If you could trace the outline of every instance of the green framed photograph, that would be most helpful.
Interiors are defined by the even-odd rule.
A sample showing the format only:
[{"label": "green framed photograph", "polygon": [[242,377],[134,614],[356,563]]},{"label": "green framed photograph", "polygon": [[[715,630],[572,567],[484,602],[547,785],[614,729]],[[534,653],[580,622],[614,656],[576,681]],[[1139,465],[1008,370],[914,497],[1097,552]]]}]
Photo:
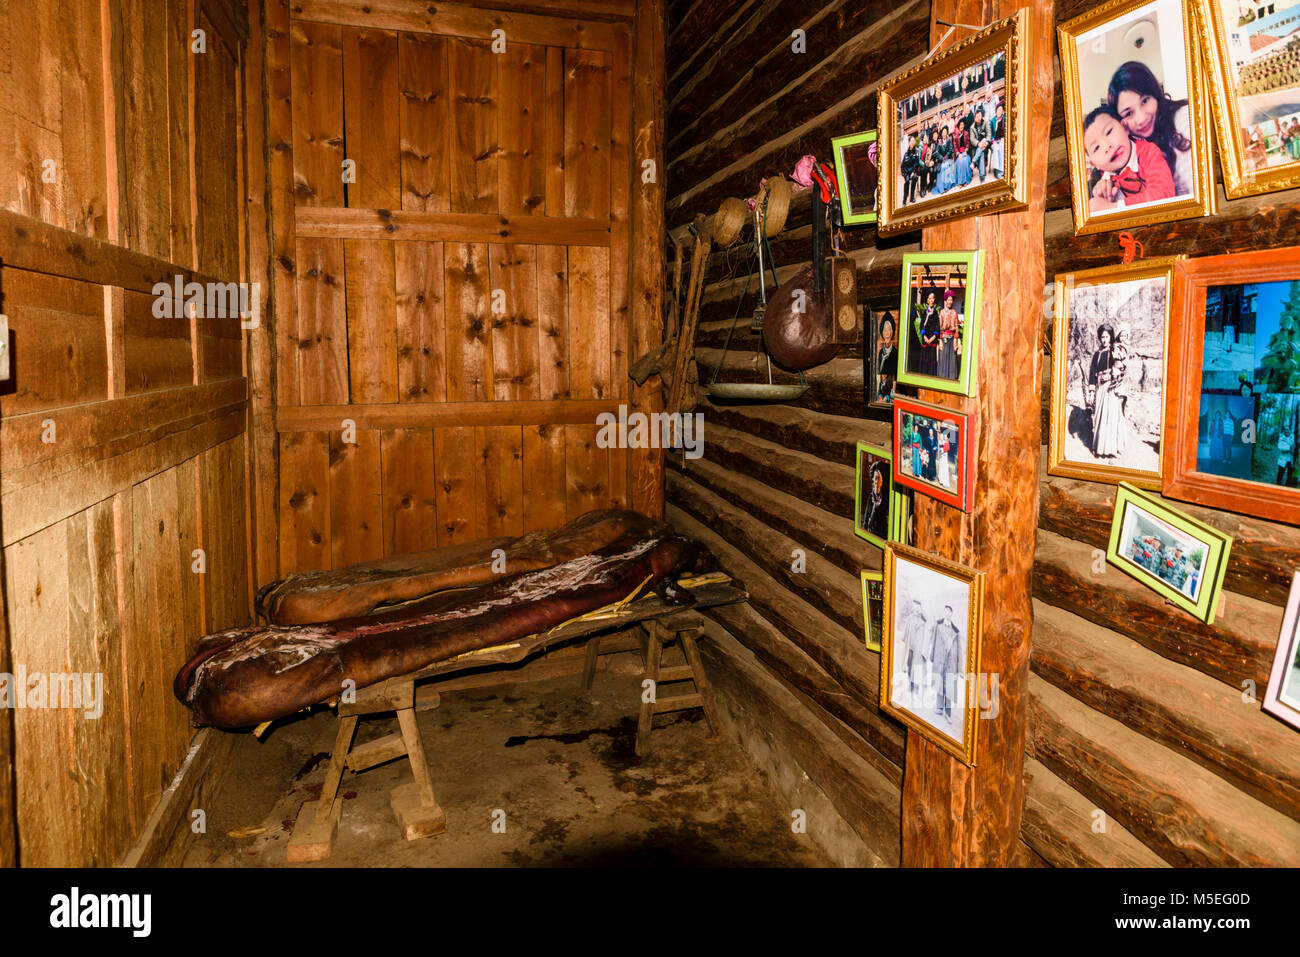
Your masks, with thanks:
[{"label": "green framed photograph", "polygon": [[897,382],[911,386],[937,390],[967,396],[975,396],[977,389],[977,358],[982,251],[908,253],[904,256],[900,314],[901,320]]},{"label": "green framed photograph", "polygon": [[897,540],[900,497],[892,481],[893,459],[891,450],[860,442],[856,445],[856,467],[854,525],[855,534],[883,549],[888,542]]},{"label": "green framed photograph", "polygon": [[881,652],[884,616],[884,572],[864,570],[860,572],[864,615],[864,627],[865,645],[869,651]]},{"label": "green framed photograph", "polygon": [[1122,481],[1118,486],[1107,560],[1116,567],[1207,624],[1213,623],[1232,542],[1231,537]]},{"label": "green framed photograph", "polygon": [[878,172],[877,131],[872,130],[833,138],[832,145],[838,182],[843,223],[847,226],[870,224],[877,221],[876,201],[877,197]]}]

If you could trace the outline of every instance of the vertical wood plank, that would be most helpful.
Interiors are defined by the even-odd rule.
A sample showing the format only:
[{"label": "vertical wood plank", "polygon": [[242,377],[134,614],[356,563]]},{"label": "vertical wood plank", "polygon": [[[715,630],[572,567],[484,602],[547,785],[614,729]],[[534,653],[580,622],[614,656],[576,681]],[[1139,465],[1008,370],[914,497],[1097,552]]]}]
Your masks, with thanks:
[{"label": "vertical wood plank", "polygon": [[396,209],[400,207],[400,136],[399,132],[398,37],[394,32],[348,27],[343,29],[343,55],[345,142],[347,157],[356,162],[356,181],[346,186],[347,206],[363,208]]},{"label": "vertical wood plank", "polygon": [[330,542],[332,563],[335,568],[383,557],[382,492],[379,439],[375,432],[357,430],[354,442],[343,442],[341,432],[329,432]]},{"label": "vertical wood plank", "polygon": [[438,519],[438,547],[471,541],[482,537],[480,513],[475,505],[476,481],[475,435],[473,427],[448,427],[434,430],[434,454],[437,479],[436,491],[436,511]]},{"label": "vertical wood plank", "polygon": [[[180,602],[174,606],[165,606],[173,624],[166,634],[167,644],[160,649],[163,676],[165,680],[168,724],[168,742],[164,773],[168,784],[178,769],[192,735],[189,712],[170,694],[171,678],[184,663],[198,639],[206,633],[207,610],[204,589],[206,574],[195,573],[195,550],[203,547],[201,537],[201,488],[198,456],[177,465],[168,472],[176,486],[176,508],[170,560],[178,587]],[[211,556],[207,558],[210,569]]]},{"label": "vertical wood plank", "polygon": [[404,429],[381,431],[380,437],[383,502],[383,538],[385,555],[395,555],[435,548],[438,540],[434,447],[432,431]]},{"label": "vertical wood plank", "polygon": [[345,202],[342,164],[344,137],[342,33],[339,25],[296,20],[290,24],[292,93],[292,152],[294,175],[294,192],[297,204],[313,206],[344,206]]},{"label": "vertical wood plank", "polygon": [[610,395],[611,326],[609,292],[609,251],[606,247],[569,247],[569,316],[570,338],[569,377],[570,393],[573,398],[604,398]]},{"label": "vertical wood plank", "polygon": [[298,340],[295,345],[299,378],[298,393],[302,405],[347,403],[349,391],[347,322],[344,249],[342,240],[298,240],[296,255],[296,290]]},{"label": "vertical wood plank", "polygon": [[448,39],[453,135],[450,164],[451,211],[456,212],[497,212],[497,164],[499,148],[497,142],[497,55],[492,53],[488,41],[458,37]]},{"label": "vertical wood plank", "polygon": [[298,572],[331,568],[330,544],[329,457],[329,434],[318,432],[281,433],[280,440],[280,576]]},{"label": "vertical wood plank", "polygon": [[566,484],[565,427],[553,425],[524,426],[522,432],[524,473],[526,480],[523,492],[523,529],[525,533],[536,530],[557,528],[566,522]]},{"label": "vertical wood plank", "polygon": [[273,323],[276,350],[275,403],[281,406],[297,405],[300,401],[299,352],[300,333],[296,300],[297,248],[295,242],[295,208],[294,113],[292,105],[293,77],[290,28],[289,0],[265,0],[266,48],[267,173],[269,181],[273,312],[263,319]]},{"label": "vertical wood plank", "polygon": [[565,216],[606,219],[610,213],[609,187],[611,174],[610,165],[612,78],[611,56],[604,51],[584,50],[565,50],[564,136]]},{"label": "vertical wood plank", "polygon": [[106,154],[103,63],[101,36],[101,5],[99,0],[70,0],[57,6],[63,18],[63,28],[60,32],[61,51],[59,76],[61,100],[61,134],[63,166],[60,172],[64,218],[67,229],[103,239],[107,232],[107,158]]},{"label": "vertical wood plank", "polygon": [[171,236],[170,171],[169,139],[157,132],[168,116],[167,68],[167,28],[165,16],[157,16],[149,0],[122,0],[123,42],[125,89],[125,132],[124,151],[127,188],[123,202],[125,234],[123,238],[130,248],[164,259],[171,255]]},{"label": "vertical wood plank", "polygon": [[492,399],[494,392],[493,379],[488,247],[484,244],[448,243],[445,247],[445,289],[447,401],[480,401]]},{"label": "vertical wood plank", "polygon": [[441,402],[446,400],[444,277],[443,244],[431,242],[395,242],[394,247],[395,267],[397,346],[398,401]]},{"label": "vertical wood plank", "polygon": [[565,215],[565,78],[564,49],[556,47],[546,47],[546,97],[544,105],[545,117],[545,166],[546,212],[548,216],[558,217]]},{"label": "vertical wood plank", "polygon": [[450,207],[450,138],[452,130],[450,122],[447,39],[427,34],[401,33],[398,39],[398,60],[400,95],[399,120],[401,144],[401,204],[403,209],[446,212]]},{"label": "vertical wood plank", "polygon": [[522,434],[519,426],[497,426],[475,428],[477,468],[476,473],[477,487],[476,498],[480,513],[480,523],[484,536],[515,535],[523,534],[523,504],[524,488]]},{"label": "vertical wood plank", "polygon": [[344,240],[348,365],[351,401],[358,403],[392,403],[398,400],[398,367],[393,243],[385,240]]},{"label": "vertical wood plank", "polygon": [[566,481],[566,507],[568,521],[593,509],[609,507],[609,451],[599,447],[596,442],[597,426],[570,425],[565,425]]},{"label": "vertical wood plank", "polygon": [[191,207],[191,172],[189,163],[194,112],[190,101],[191,75],[193,68],[193,56],[190,52],[189,0],[166,0],[166,22],[167,108],[170,161],[169,193],[171,210],[170,229],[170,257],[173,262],[192,266],[194,253],[193,218],[195,212]]},{"label": "vertical wood plank", "polygon": [[547,96],[546,81],[547,47],[508,42],[505,53],[497,55],[499,102],[498,117],[499,131],[498,188],[500,213],[505,216],[544,213],[546,206],[546,108]]},{"label": "vertical wood plank", "polygon": [[498,401],[539,399],[540,395],[538,368],[539,336],[536,246],[492,243],[489,249],[492,294],[504,293],[504,314],[492,314],[492,351],[494,395]]},{"label": "vertical wood plank", "polygon": [[568,249],[563,246],[537,246],[538,322],[539,356],[538,361],[539,399],[566,398],[571,396],[569,376]]}]

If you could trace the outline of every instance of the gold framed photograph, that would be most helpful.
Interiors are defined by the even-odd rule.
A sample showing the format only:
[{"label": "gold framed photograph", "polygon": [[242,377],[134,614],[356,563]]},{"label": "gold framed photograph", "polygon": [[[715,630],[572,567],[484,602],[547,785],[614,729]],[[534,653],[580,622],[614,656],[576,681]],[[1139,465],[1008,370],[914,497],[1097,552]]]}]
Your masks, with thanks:
[{"label": "gold framed photograph", "polygon": [[1207,215],[1216,209],[1213,164],[1210,148],[1210,114],[1192,0],[1112,0],[1059,26],[1058,33],[1075,232],[1080,235]]},{"label": "gold framed photograph", "polygon": [[1029,187],[1025,156],[1030,118],[1027,85],[1031,10],[1026,7],[953,45],[939,54],[883,83],[879,92],[879,171],[880,205],[876,230],[883,235],[911,230],[970,215],[1019,208],[1027,204]]},{"label": "gold framed photograph", "polygon": [[1048,473],[1055,475],[1114,484],[1124,480],[1148,489],[1160,489],[1164,446],[1164,411],[1171,287],[1174,267],[1181,257],[1163,257],[1117,266],[1057,275],[1055,286]]},{"label": "gold framed photograph", "polygon": [[980,704],[980,657],[983,607],[984,573],[902,545],[890,544],[884,549],[884,624],[881,654],[881,708],[969,766],[976,764],[977,720]]},{"label": "gold framed photograph", "polygon": [[1295,32],[1300,14],[1300,0],[1270,0],[1266,3],[1244,3],[1239,0],[1193,0],[1206,65],[1209,69],[1214,115],[1226,196],[1233,198],[1300,187],[1300,46]]}]

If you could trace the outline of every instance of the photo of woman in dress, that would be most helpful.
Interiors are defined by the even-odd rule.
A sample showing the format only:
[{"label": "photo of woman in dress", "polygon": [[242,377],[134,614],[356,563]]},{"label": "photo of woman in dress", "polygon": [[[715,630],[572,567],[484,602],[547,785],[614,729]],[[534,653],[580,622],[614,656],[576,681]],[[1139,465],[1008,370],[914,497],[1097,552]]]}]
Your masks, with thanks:
[{"label": "photo of woman in dress", "polygon": [[961,327],[961,317],[954,307],[956,296],[950,289],[944,296],[944,307],[939,314],[940,342],[938,352],[936,373],[939,377],[956,380],[960,375]]},{"label": "photo of woman in dress", "polygon": [[1116,347],[1114,329],[1107,323],[1103,323],[1097,331],[1098,349],[1093,353],[1088,379],[1088,394],[1092,420],[1092,454],[1099,459],[1112,459],[1123,454],[1127,446],[1127,431],[1124,416],[1124,399],[1121,393],[1127,368],[1123,351]]},{"label": "photo of woman in dress", "polygon": [[892,404],[898,369],[897,326],[893,313],[887,310],[876,310],[872,309],[873,318],[875,353],[874,380],[870,402],[874,405],[888,406]]},{"label": "photo of woman in dress", "polygon": [[906,254],[904,261],[904,281],[899,303],[907,318],[899,327],[898,387],[929,388],[966,395],[974,394],[974,353],[977,349],[979,289],[976,282],[979,254],[960,252]]},{"label": "photo of woman in dress", "polygon": [[937,301],[937,291],[933,288],[926,288],[923,300],[919,299],[913,304],[913,325],[915,349],[909,351],[908,369],[921,375],[936,376],[938,368],[938,353],[940,337],[940,311]]}]

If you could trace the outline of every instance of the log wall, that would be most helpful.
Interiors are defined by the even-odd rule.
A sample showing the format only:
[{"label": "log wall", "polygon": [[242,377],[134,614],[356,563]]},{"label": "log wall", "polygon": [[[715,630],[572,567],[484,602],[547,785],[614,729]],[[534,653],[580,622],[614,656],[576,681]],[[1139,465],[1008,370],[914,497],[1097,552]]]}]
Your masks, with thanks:
[{"label": "log wall", "polygon": [[[865,417],[861,343],[842,347],[838,358],[811,371],[812,390],[792,405],[699,405],[705,419],[703,459],[668,463],[667,514],[679,527],[702,538],[752,595],[748,606],[713,616],[730,638],[709,643],[709,663],[717,672],[735,672],[716,683],[740,689],[730,710],[739,725],[776,707],[783,712],[779,725],[742,730],[741,740],[795,807],[832,806],[862,844],[847,851],[839,821],[828,827],[810,809],[808,829],[840,861],[896,866],[900,853],[900,792],[906,735],[900,725],[878,712],[879,656],[864,647],[859,571],[881,568],[881,552],[853,534],[854,443],[888,444],[889,426]],[[829,160],[831,136],[875,127],[876,83],[926,54],[930,12],[929,2],[682,2],[669,4],[667,74],[667,226],[679,231],[699,213],[712,214],[725,196],[753,196],[762,177],[789,171],[805,152]],[[757,277],[744,289],[752,267],[735,248],[715,249],[709,260],[696,353],[703,384],[721,362],[719,381],[755,379],[756,339],[747,320],[757,302]],[[881,241],[870,228],[845,231],[865,298],[896,293],[901,255],[919,248],[919,233]],[[810,261],[809,193],[796,193],[786,229],[771,241],[779,279],[790,277]],[[805,31],[806,53],[793,53],[791,32]],[[809,801],[799,770],[806,774],[823,801]],[[736,314],[741,315],[724,358],[723,346]]]},{"label": "log wall", "polygon": [[[1107,547],[1114,487],[1046,475],[1045,452],[1037,480],[1041,515],[1034,557],[1034,624],[1019,861],[1062,866],[1295,863],[1300,852],[1300,811],[1294,791],[1300,767],[1293,731],[1271,718],[1242,690],[1263,694],[1293,569],[1300,565],[1300,534],[1294,528],[1241,515],[1174,503],[1235,537],[1223,611],[1213,626],[1202,625],[1111,567],[1094,574],[1096,550]],[[886,444],[886,424],[866,419],[860,343],[808,374],[814,387],[795,404],[743,407],[702,404],[706,424],[703,460],[669,464],[668,515],[706,540],[754,594],[744,619],[720,623],[819,721],[818,727],[888,771],[894,786],[874,793],[898,817],[903,745],[899,727],[876,711],[877,658],[863,647],[858,569],[879,567],[879,552],[852,534],[853,443]],[[875,84],[924,54],[931,4],[704,2],[669,3],[668,64],[668,227],[681,231],[698,213],[712,213],[724,196],[752,196],[762,175],[790,170],[804,152],[828,157],[831,136],[875,126]],[[1132,231],[1149,256],[1210,254],[1294,243],[1300,191],[1227,201],[1220,186],[1216,215]],[[753,379],[757,352],[745,320],[757,300],[752,287],[742,295],[748,268],[735,247],[711,255],[696,352],[702,380]],[[1044,214],[1047,302],[1055,273],[1117,263],[1122,255],[1114,234],[1074,237],[1057,63]],[[920,249],[918,233],[879,240],[871,227],[845,231],[864,304],[897,295],[902,254]],[[866,778],[843,763],[830,768],[806,747],[807,723],[786,747],[870,846],[897,839],[852,810]],[[796,195],[786,230],[772,242],[780,279],[793,275],[810,259],[807,193]],[[1051,316],[1044,310],[1043,437],[1048,436]],[[1057,23],[1072,18],[1095,4],[1068,0],[1055,6]],[[789,35],[796,26],[807,31],[807,54],[792,54]],[[790,569],[795,548],[808,554],[805,573]],[[735,314],[742,317],[724,357],[723,345]],[[738,674],[752,673],[753,660],[734,661]],[[724,644],[710,662],[729,668]]]},{"label": "log wall", "polygon": [[[39,866],[113,865],[133,841],[191,746],[188,712],[171,696],[170,679],[199,635],[248,621],[245,447],[247,401],[240,319],[158,318],[155,282],[235,282],[247,277],[241,89],[245,36],[242,8],[226,0],[12,0],[0,5],[0,137],[16,158],[0,182],[0,294],[11,328],[12,380],[0,386],[0,513],[8,642],[0,671],[60,676],[85,674],[102,683],[102,715],[62,706],[12,710],[16,807],[7,799],[8,748],[0,756],[0,863],[8,822],[16,816],[19,862]],[[204,36],[204,51],[192,48],[196,29]]]}]

